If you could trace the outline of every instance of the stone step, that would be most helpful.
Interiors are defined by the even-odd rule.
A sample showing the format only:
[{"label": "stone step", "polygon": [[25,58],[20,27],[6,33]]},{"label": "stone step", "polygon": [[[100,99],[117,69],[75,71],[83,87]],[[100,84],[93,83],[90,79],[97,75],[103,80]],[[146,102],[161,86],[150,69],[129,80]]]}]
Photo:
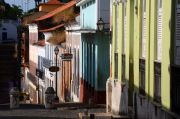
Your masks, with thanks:
[{"label": "stone step", "polygon": [[112,115],[112,119],[132,119],[130,116],[120,115]]},{"label": "stone step", "polygon": [[111,119],[111,114],[105,113],[89,113],[87,114],[83,113],[79,113],[79,118],[82,119],[92,119],[90,118],[95,119]]}]

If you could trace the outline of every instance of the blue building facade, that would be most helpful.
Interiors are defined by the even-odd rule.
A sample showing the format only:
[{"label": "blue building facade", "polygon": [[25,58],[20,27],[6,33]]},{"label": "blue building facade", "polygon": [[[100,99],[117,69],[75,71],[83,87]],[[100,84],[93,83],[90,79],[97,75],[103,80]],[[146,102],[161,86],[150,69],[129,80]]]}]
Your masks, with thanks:
[{"label": "blue building facade", "polygon": [[96,103],[105,103],[106,95],[105,91],[106,87],[106,81],[109,76],[109,65],[110,61],[109,60],[109,53],[110,55],[109,48],[109,33],[105,32],[101,32],[97,31],[97,23],[99,18],[102,18],[104,22],[109,23],[109,12],[110,8],[106,6],[109,4],[109,0],[82,0],[76,4],[78,5],[76,6],[80,6],[80,15],[81,23],[80,21],[81,33],[81,49],[82,47],[81,56],[81,73],[80,94],[80,100],[83,102],[88,102],[90,101]]}]

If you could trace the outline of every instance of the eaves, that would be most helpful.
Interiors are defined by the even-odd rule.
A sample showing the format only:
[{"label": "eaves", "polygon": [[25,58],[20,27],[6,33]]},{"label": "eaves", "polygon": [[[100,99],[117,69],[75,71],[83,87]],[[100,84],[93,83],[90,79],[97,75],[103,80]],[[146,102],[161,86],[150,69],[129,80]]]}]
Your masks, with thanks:
[{"label": "eaves", "polygon": [[79,6],[79,7],[85,4],[90,1],[92,0],[81,0],[75,4],[77,5],[75,6]]}]

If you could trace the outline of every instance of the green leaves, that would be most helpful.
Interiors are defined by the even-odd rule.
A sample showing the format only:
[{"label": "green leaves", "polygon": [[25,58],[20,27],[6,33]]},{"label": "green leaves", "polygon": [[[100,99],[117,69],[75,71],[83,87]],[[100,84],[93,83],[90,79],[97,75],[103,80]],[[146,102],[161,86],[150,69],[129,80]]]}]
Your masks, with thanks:
[{"label": "green leaves", "polygon": [[22,16],[23,12],[23,11],[20,7],[20,6],[13,5],[11,6],[7,3],[3,2],[1,3],[0,4],[0,5],[4,7],[4,9],[2,12],[1,10],[0,19],[10,19],[15,20],[20,17]]}]

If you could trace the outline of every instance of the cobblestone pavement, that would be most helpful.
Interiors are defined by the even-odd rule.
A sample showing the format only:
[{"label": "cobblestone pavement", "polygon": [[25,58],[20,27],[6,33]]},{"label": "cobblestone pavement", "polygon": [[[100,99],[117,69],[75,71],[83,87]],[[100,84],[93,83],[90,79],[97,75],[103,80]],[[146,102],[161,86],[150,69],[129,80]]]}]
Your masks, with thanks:
[{"label": "cobblestone pavement", "polygon": [[75,119],[79,118],[78,114],[81,113],[86,112],[88,109],[88,113],[97,113],[97,112],[101,113],[105,113],[105,108],[103,107],[87,109],[87,108],[68,107],[61,107],[57,109],[53,109],[51,110],[45,109],[43,105],[39,105],[25,104],[21,104],[19,109],[9,109],[9,105],[7,104],[3,104],[5,105],[0,105],[0,119]]}]

